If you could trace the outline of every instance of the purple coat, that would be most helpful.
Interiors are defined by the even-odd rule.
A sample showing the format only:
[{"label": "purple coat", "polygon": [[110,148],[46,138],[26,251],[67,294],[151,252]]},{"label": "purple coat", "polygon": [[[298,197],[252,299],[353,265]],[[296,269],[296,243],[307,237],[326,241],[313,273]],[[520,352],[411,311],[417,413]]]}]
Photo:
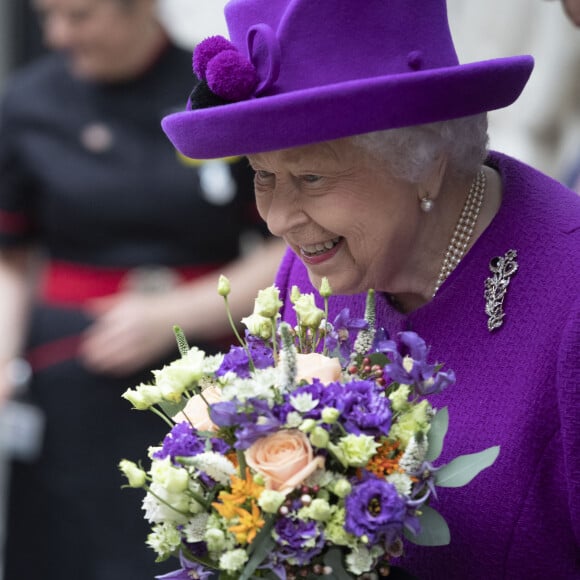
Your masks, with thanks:
[{"label": "purple coat", "polygon": [[[430,346],[430,360],[440,362],[457,373],[457,383],[441,394],[430,397],[434,407],[449,407],[450,423],[441,462],[498,444],[502,447],[497,462],[462,489],[442,489],[432,505],[445,516],[451,531],[451,545],[434,548],[408,546],[403,566],[421,579],[470,580],[563,579],[580,578],[580,197],[544,175],[508,157],[492,154],[487,163],[500,171],[504,186],[503,204],[497,216],[429,303],[409,314],[401,314],[392,307],[384,294],[377,294],[377,321],[393,337],[402,330],[415,330]],[[519,267],[508,288],[504,304],[504,325],[492,332],[488,331],[484,294],[485,279],[490,276],[489,261],[503,254],[515,248]],[[300,260],[289,250],[281,264],[276,283],[288,308],[283,318],[295,322],[288,295],[295,284],[304,292],[315,292]],[[330,297],[330,320],[347,305],[353,315],[363,317],[364,295]]]}]

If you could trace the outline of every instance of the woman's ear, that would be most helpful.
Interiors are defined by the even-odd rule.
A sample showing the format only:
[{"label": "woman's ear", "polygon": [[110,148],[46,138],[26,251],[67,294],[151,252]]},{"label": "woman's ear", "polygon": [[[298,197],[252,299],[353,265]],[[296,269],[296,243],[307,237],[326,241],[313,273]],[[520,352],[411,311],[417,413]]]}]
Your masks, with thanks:
[{"label": "woman's ear", "polygon": [[441,155],[432,163],[431,167],[424,177],[418,184],[418,196],[420,201],[427,199],[432,202],[437,199],[442,189],[446,171],[448,159],[446,155]]}]

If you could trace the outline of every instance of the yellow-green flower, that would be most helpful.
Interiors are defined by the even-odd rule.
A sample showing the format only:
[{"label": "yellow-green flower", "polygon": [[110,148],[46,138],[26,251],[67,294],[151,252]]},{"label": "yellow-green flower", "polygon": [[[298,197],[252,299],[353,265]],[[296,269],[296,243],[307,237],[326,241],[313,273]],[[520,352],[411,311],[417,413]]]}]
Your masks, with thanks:
[{"label": "yellow-green flower", "polygon": [[272,514],[276,513],[286,498],[285,494],[275,490],[269,490],[267,489],[263,491],[258,500],[258,504],[261,509],[266,513],[270,513]]},{"label": "yellow-green flower", "polygon": [[130,402],[136,410],[148,410],[153,406],[161,402],[163,398],[161,391],[156,385],[150,385],[142,383],[134,389],[129,389],[122,394],[122,397]]},{"label": "yellow-green flower", "polygon": [[328,446],[329,449],[345,467],[351,466],[356,467],[364,467],[375,453],[379,446],[379,443],[375,441],[373,437],[363,434],[359,435],[353,434],[348,434],[340,439],[337,444],[330,443]]},{"label": "yellow-green flower", "polygon": [[297,285],[293,285],[291,291],[290,299],[292,304],[295,304],[296,302],[300,297],[301,296],[301,292]]},{"label": "yellow-green flower", "polygon": [[185,468],[172,466],[169,456],[162,460],[154,461],[150,471],[153,482],[163,487],[169,493],[179,493],[185,491],[188,487],[189,475]]},{"label": "yellow-green flower", "polygon": [[324,319],[324,311],[317,307],[315,303],[314,295],[311,293],[307,294],[302,294],[294,304],[294,309],[298,317],[301,326],[313,329],[318,329],[322,320]]},{"label": "yellow-green flower", "polygon": [[231,291],[231,287],[229,279],[225,276],[224,275],[220,275],[218,282],[218,294],[223,297],[227,297]]},{"label": "yellow-green flower", "polygon": [[330,285],[327,277],[323,277],[321,283],[321,285],[319,290],[319,294],[324,298],[330,297],[332,294],[332,289]]},{"label": "yellow-green flower", "polygon": [[195,347],[193,347],[185,356],[178,359],[165,366],[160,370],[153,371],[156,383],[164,399],[173,402],[179,402],[185,390],[198,382],[204,376],[205,372],[204,364],[205,358],[205,352]]},{"label": "yellow-green flower", "polygon": [[432,408],[427,400],[424,400],[419,403],[411,407],[408,411],[404,412],[392,426],[389,436],[400,441],[403,448],[406,448],[411,438],[416,434],[420,432],[425,434],[429,431],[432,412]]},{"label": "yellow-green flower", "polygon": [[129,486],[135,488],[140,488],[144,486],[146,479],[146,473],[143,469],[139,468],[137,464],[131,461],[125,459],[120,461],[118,466],[121,471],[128,481]]},{"label": "yellow-green flower", "polygon": [[255,303],[254,313],[270,319],[275,318],[279,313],[280,309],[283,305],[283,304],[279,297],[279,290],[276,286],[272,286],[259,291]]},{"label": "yellow-green flower", "polygon": [[261,315],[254,313],[252,315],[242,318],[241,321],[246,327],[252,335],[257,336],[265,340],[269,340],[272,336],[273,331],[272,324],[272,320]]},{"label": "yellow-green flower", "polygon": [[345,516],[346,516],[344,507],[335,508],[330,519],[325,526],[325,538],[332,544],[352,547],[357,544],[357,540],[353,535],[346,532],[344,528],[345,520]]}]

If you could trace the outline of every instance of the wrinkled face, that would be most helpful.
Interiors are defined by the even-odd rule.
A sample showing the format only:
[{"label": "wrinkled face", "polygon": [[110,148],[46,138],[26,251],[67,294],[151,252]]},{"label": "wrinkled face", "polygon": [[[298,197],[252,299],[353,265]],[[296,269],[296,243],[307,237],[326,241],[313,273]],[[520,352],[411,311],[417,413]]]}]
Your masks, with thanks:
[{"label": "wrinkled face", "polygon": [[132,2],[125,2],[121,0],[34,0],[34,5],[39,14],[45,41],[50,48],[68,53],[73,74],[92,80],[118,80],[131,72],[129,68],[137,47],[150,26],[153,18],[152,6],[150,0],[136,0]]},{"label": "wrinkled face", "polygon": [[394,177],[366,152],[353,144],[351,140],[344,139],[326,143],[247,156],[255,172],[255,191],[258,210],[273,234],[283,238],[306,265],[313,285],[318,288],[323,277],[327,276],[334,293],[348,294],[365,291],[369,288],[393,292],[406,275],[411,262],[420,220],[417,187]]}]

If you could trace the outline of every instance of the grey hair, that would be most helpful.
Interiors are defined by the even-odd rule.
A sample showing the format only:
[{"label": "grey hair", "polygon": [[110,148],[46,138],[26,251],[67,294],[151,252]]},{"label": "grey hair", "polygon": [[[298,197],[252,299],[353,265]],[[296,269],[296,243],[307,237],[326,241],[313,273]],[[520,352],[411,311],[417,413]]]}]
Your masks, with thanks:
[{"label": "grey hair", "polygon": [[373,158],[386,163],[391,173],[397,177],[416,184],[424,177],[441,155],[447,155],[449,169],[460,175],[470,175],[475,174],[487,155],[488,148],[487,113],[434,123],[380,131],[359,135],[353,138],[354,144],[366,150]]}]

